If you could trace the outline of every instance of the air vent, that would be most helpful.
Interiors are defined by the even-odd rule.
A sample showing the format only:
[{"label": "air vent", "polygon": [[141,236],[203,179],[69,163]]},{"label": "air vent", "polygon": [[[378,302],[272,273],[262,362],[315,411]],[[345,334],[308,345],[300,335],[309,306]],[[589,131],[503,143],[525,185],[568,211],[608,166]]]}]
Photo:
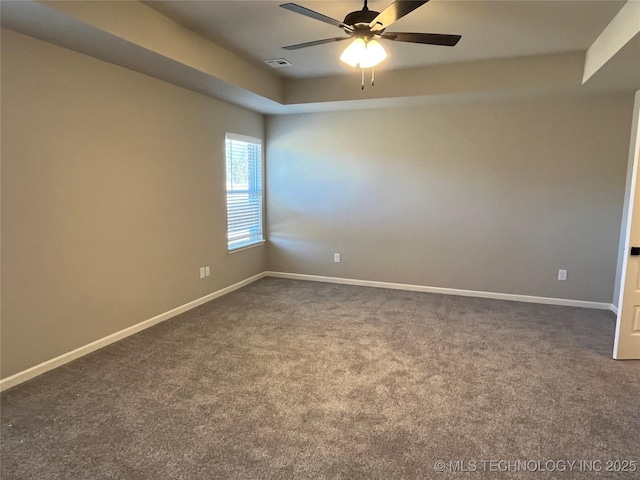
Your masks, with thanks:
[{"label": "air vent", "polygon": [[274,68],[280,68],[292,66],[292,64],[287,60],[283,58],[276,58],[278,59],[273,59],[265,60],[265,63]]}]

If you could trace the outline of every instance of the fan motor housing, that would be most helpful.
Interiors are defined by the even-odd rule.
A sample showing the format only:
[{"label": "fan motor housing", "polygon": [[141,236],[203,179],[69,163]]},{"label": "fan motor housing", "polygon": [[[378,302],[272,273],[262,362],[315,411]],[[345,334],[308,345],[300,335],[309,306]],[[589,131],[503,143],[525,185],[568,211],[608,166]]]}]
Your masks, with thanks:
[{"label": "fan motor housing", "polygon": [[[365,6],[365,9],[352,12],[346,15],[343,22],[346,25],[353,26],[353,35],[359,37],[372,37],[373,35],[369,26],[370,22],[374,20],[379,14],[379,12],[368,10]],[[383,30],[375,32],[378,34]],[[352,33],[347,30],[346,29],[347,33]]]}]

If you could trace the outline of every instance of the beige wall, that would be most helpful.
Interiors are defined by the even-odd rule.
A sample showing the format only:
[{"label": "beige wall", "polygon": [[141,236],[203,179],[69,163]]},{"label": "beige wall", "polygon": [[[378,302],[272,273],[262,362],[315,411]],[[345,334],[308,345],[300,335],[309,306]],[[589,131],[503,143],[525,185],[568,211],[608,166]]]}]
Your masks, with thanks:
[{"label": "beige wall", "polygon": [[[472,290],[606,302],[612,301],[633,101],[633,95],[570,95],[442,106],[269,117],[267,123],[267,173],[268,179],[269,269],[279,271]],[[557,281],[559,268],[568,269],[568,281]],[[333,263],[333,252],[342,252],[342,264]]]},{"label": "beige wall", "polygon": [[[249,277],[265,270],[265,248],[260,247],[232,254],[227,254],[224,178],[224,134],[229,131],[263,138],[264,122],[263,116],[174,86],[128,70],[3,29],[1,87],[2,155],[2,378],[8,376]],[[211,277],[199,280],[199,266],[211,265]]]}]

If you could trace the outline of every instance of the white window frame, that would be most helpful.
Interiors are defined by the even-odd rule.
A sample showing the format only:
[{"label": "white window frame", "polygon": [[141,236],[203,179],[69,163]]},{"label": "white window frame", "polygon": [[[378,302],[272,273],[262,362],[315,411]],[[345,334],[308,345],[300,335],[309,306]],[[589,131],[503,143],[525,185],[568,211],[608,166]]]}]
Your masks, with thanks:
[{"label": "white window frame", "polygon": [[[233,133],[227,133],[225,137],[225,172],[227,219],[227,246],[229,254],[235,252],[264,243],[264,169],[262,139]],[[258,146],[259,151],[257,179],[249,170],[246,189],[239,186],[234,187],[230,173],[230,163],[229,159],[231,142],[240,142]],[[233,202],[235,209],[235,220],[231,216]],[[242,201],[246,195],[246,202]],[[240,229],[247,227],[245,231]]]}]

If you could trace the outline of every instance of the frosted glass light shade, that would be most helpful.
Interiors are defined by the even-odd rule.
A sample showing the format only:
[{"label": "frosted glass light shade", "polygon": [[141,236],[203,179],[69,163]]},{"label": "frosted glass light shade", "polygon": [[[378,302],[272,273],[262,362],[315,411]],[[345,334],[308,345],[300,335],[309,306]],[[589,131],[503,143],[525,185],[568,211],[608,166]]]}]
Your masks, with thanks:
[{"label": "frosted glass light shade", "polygon": [[387,56],[386,52],[382,46],[377,40],[371,40],[366,43],[366,48],[364,54],[361,58],[360,63],[360,68],[370,68],[375,66],[382,62]]},{"label": "frosted glass light shade", "polygon": [[356,67],[360,60],[363,56],[366,50],[366,46],[364,40],[361,38],[356,38],[344,51],[339,59],[352,67]]},{"label": "frosted glass light shade", "polygon": [[380,43],[375,40],[371,40],[366,42],[361,38],[356,38],[344,51],[341,56],[340,60],[355,68],[359,64],[361,68],[371,68],[383,61],[387,56],[386,52]]}]

